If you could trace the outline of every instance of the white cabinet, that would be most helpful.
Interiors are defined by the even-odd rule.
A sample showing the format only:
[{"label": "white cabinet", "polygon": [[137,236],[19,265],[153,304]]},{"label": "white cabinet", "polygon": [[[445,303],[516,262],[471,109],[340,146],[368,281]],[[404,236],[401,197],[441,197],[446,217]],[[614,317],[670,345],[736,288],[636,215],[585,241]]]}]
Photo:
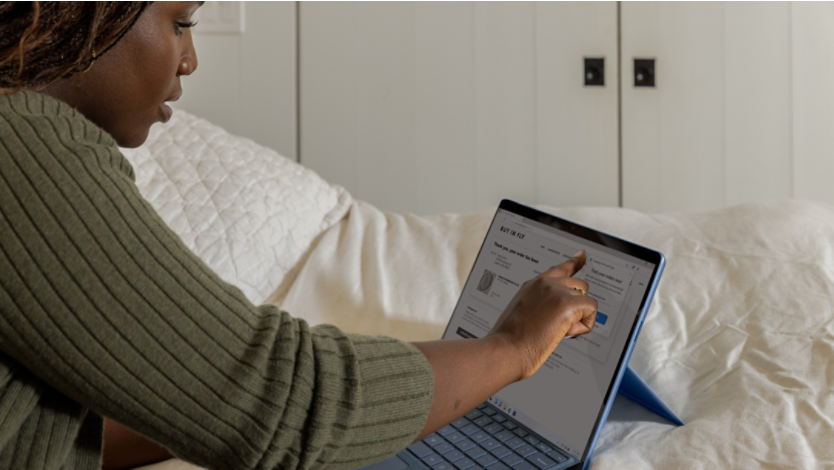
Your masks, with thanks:
[{"label": "white cabinet", "polygon": [[[645,211],[698,210],[718,208],[746,202],[785,199],[796,197],[834,203],[834,186],[829,182],[834,170],[834,15],[833,3],[741,2],[713,3],[663,2],[649,3],[623,2],[621,19],[623,66],[622,117],[623,205]],[[633,87],[633,57],[656,57],[657,88]]]},{"label": "white cabinet", "polygon": [[[328,180],[346,187],[355,196],[387,210],[421,213],[458,212],[494,207],[502,197],[552,205],[621,205],[645,211],[704,210],[753,201],[805,198],[834,203],[834,159],[830,155],[834,146],[834,4],[795,2],[621,2],[480,2],[462,3],[408,2],[246,3],[246,32],[239,35],[194,35],[201,60],[199,72],[183,80],[186,92],[180,106],[298,159]],[[634,87],[633,59],[656,59],[656,87]],[[584,57],[605,58],[605,86],[583,86]]]},{"label": "white cabinet", "polygon": [[792,84],[791,132],[792,142],[792,188],[794,197],[818,200],[834,204],[834,185],[831,180],[834,175],[834,107],[834,2],[816,3],[797,2],[791,4]]},{"label": "white cabinet", "polygon": [[[325,179],[344,185],[353,195],[388,210],[427,213],[474,210],[496,206],[503,196],[525,202],[559,205],[618,205],[616,58],[616,3],[591,3],[387,3],[310,3],[300,4],[300,161],[320,173]],[[583,87],[583,55],[607,58],[606,87]]]},{"label": "white cabinet", "polygon": [[[749,3],[627,2],[622,4],[622,40],[623,68],[622,111],[623,205],[645,211],[694,210],[712,209],[750,201],[791,197],[791,76],[790,5],[786,3]],[[656,58],[656,87],[634,87],[633,57]]]}]

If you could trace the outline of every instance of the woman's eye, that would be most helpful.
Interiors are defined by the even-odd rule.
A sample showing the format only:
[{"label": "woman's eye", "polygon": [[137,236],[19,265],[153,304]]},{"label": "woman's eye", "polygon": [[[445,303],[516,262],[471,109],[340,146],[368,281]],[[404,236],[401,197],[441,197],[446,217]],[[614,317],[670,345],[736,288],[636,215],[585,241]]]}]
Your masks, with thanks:
[{"label": "woman's eye", "polygon": [[188,28],[190,28],[196,26],[197,22],[191,21],[189,22],[179,22],[175,23],[175,30],[177,34],[182,34],[183,29]]}]

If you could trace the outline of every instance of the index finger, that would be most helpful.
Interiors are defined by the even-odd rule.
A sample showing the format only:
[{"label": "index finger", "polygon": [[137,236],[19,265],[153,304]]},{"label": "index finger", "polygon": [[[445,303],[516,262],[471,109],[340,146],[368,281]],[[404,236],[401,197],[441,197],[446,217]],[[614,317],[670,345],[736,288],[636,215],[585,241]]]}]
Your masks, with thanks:
[{"label": "index finger", "polygon": [[558,278],[571,277],[579,271],[585,265],[586,258],[584,250],[579,250],[574,256],[562,263],[549,269],[542,274],[547,277],[556,277]]}]

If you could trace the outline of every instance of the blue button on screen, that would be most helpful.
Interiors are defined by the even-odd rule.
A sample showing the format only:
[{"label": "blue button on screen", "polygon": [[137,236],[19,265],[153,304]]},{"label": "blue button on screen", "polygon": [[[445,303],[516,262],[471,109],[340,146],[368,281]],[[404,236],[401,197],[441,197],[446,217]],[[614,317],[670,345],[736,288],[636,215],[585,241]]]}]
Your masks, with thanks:
[{"label": "blue button on screen", "polygon": [[597,323],[601,325],[605,325],[607,321],[608,317],[608,316],[600,312],[597,312],[596,320],[596,324]]}]

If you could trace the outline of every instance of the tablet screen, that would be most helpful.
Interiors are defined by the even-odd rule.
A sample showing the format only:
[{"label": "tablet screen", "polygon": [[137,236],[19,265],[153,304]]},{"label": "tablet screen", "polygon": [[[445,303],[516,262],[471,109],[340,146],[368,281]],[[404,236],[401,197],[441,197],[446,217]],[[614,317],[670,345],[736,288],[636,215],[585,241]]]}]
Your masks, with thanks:
[{"label": "tablet screen", "polygon": [[498,210],[445,333],[443,339],[484,337],[523,283],[553,266],[560,264],[582,249],[586,250],[586,264],[574,277],[584,279],[590,286],[588,295],[598,300],[598,313],[593,331],[573,339],[564,339],[541,368],[531,378],[504,388],[490,399],[492,403],[578,460],[582,459],[601,413],[613,379],[645,300],[659,261],[659,254],[652,251],[504,200]]}]

